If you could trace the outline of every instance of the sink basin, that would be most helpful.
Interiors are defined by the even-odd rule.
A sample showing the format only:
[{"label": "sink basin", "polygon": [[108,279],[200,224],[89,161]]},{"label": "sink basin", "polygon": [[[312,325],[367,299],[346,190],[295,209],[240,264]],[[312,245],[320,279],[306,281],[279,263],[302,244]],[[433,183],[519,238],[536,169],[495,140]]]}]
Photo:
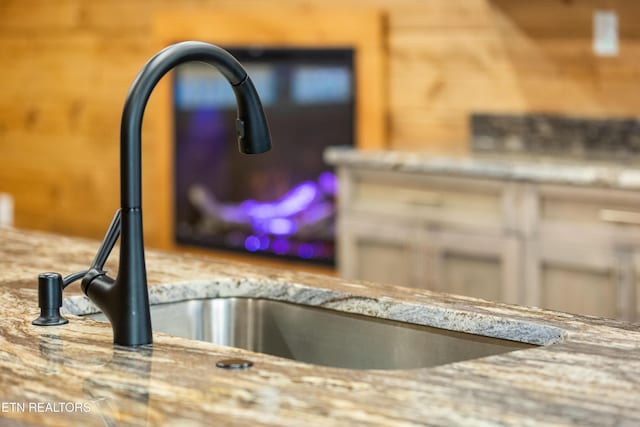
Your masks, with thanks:
[{"label": "sink basin", "polygon": [[[319,365],[353,369],[405,369],[429,367],[513,351],[534,346],[529,344],[374,318],[366,316],[349,314],[332,310],[262,299],[244,298],[211,298],[152,305],[151,310],[153,330],[186,338],[206,341]],[[86,316],[98,320],[107,320],[101,313]]]}]

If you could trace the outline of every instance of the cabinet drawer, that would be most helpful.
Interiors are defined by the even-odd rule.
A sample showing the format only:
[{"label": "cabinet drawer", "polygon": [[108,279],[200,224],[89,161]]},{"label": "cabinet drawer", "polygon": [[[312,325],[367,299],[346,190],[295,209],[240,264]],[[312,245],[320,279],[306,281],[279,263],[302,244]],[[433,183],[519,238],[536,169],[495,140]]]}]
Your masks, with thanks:
[{"label": "cabinet drawer", "polygon": [[549,224],[583,227],[587,226],[593,229],[622,228],[627,232],[640,233],[640,193],[632,191],[606,189],[588,189],[569,187],[544,186],[540,188],[539,197],[539,218],[542,226]]},{"label": "cabinet drawer", "polygon": [[490,224],[499,225],[502,220],[502,184],[495,181],[408,174],[401,173],[359,170],[354,172],[351,177],[351,208],[357,211],[383,213],[409,218],[451,222]]}]

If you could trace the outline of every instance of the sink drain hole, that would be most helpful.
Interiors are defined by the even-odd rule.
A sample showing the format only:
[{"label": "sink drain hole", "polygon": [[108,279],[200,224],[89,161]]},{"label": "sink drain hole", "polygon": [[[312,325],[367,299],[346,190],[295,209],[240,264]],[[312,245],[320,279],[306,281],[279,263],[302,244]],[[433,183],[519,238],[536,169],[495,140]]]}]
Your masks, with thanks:
[{"label": "sink drain hole", "polygon": [[240,359],[224,359],[216,362],[216,367],[225,369],[238,370],[243,369],[247,369],[253,366],[253,362],[248,360]]}]

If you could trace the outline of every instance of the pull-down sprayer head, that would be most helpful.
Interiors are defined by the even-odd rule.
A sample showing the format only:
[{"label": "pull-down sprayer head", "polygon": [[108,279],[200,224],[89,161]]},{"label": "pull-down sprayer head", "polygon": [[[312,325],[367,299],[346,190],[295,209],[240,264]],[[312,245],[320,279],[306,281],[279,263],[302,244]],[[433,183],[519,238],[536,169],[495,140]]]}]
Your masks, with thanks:
[{"label": "pull-down sprayer head", "polygon": [[270,150],[271,144],[269,130],[261,103],[255,88],[247,76],[243,82],[233,87],[234,92],[236,96],[238,115],[236,122],[236,126],[239,148],[240,152],[247,154],[258,154]]}]

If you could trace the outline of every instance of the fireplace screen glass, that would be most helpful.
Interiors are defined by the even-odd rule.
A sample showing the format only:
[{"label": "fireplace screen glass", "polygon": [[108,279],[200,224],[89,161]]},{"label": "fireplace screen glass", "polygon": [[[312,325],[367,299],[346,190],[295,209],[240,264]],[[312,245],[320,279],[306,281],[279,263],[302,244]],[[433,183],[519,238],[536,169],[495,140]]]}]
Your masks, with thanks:
[{"label": "fireplace screen glass", "polygon": [[235,134],[236,104],[234,94],[227,81],[212,67],[197,63],[184,64],[176,69],[173,82],[173,94],[175,125],[175,196],[176,239],[179,243],[257,253],[327,263],[334,263],[335,205],[337,186],[334,171],[322,161],[323,149],[330,145],[354,145],[354,84],[353,51],[349,49],[228,49],[245,67],[257,88],[270,126],[273,147],[270,152],[258,155],[245,155],[238,152]]}]

